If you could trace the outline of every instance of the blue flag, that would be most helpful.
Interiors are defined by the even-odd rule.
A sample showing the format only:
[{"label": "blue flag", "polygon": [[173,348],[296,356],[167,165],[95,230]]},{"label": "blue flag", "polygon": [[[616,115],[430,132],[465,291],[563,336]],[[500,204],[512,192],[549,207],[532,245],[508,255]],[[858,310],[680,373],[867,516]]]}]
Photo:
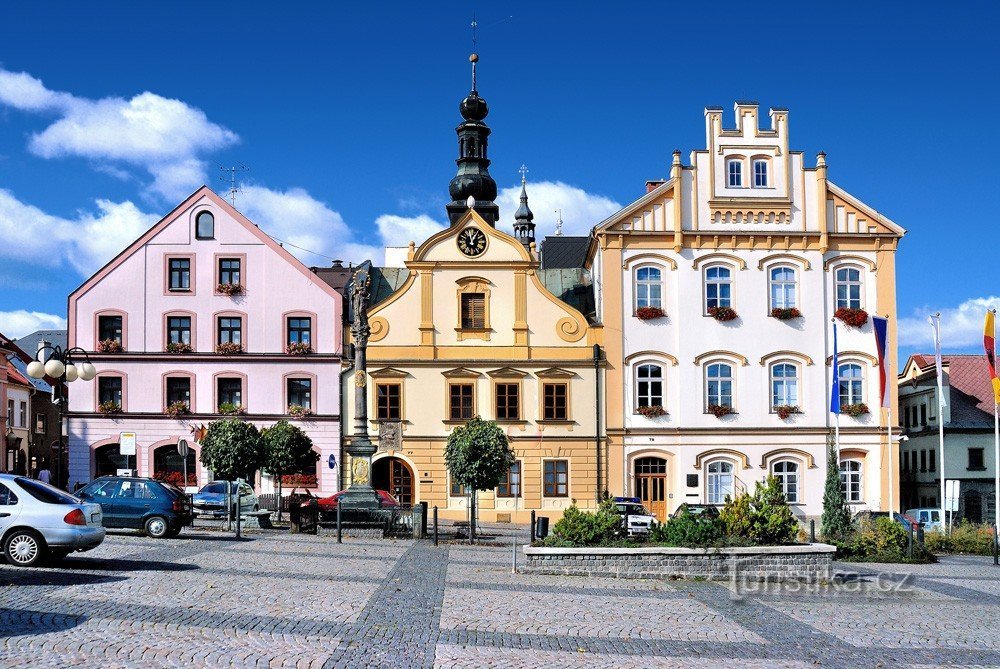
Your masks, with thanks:
[{"label": "blue flag", "polygon": [[840,394],[840,384],[837,337],[837,327],[835,323],[833,325],[833,347],[832,370],[832,381],[830,409],[831,413],[838,414],[841,412]]}]

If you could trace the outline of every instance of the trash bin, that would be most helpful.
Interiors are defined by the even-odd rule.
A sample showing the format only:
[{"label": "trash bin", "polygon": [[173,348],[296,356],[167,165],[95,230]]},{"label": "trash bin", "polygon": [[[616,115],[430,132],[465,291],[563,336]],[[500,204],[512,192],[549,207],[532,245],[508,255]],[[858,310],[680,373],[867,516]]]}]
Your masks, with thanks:
[{"label": "trash bin", "polygon": [[290,531],[293,533],[300,533],[302,530],[302,502],[306,496],[294,493],[288,496],[288,509],[290,525]]},{"label": "trash bin", "polygon": [[535,534],[536,538],[540,540],[546,538],[549,532],[549,518],[542,516],[537,518],[536,519]]}]

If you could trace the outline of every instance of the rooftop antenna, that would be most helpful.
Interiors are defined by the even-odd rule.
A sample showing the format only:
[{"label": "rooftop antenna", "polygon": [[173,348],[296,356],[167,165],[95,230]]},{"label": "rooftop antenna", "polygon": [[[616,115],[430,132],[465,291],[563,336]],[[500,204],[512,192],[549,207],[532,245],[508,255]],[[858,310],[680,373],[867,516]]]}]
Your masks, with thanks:
[{"label": "rooftop antenna", "polygon": [[236,194],[241,190],[237,187],[236,180],[236,175],[240,172],[248,171],[250,169],[244,164],[240,163],[228,168],[220,166],[220,169],[224,172],[229,172],[228,178],[225,176],[220,177],[220,181],[229,181],[228,197],[233,208],[236,209]]},{"label": "rooftop antenna", "polygon": [[556,210],[557,216],[557,220],[555,232],[555,235],[560,236],[562,235],[562,231],[563,223],[561,216],[561,209]]}]

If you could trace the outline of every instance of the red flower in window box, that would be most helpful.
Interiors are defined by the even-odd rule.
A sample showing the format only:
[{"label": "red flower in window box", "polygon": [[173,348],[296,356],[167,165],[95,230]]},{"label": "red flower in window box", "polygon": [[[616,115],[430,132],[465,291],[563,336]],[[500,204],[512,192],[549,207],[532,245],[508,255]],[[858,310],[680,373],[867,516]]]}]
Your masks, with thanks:
[{"label": "red flower in window box", "polygon": [[123,351],[123,347],[119,341],[115,339],[106,339],[98,342],[97,345],[97,351],[103,353],[118,353]]},{"label": "red flower in window box", "polygon": [[724,416],[729,415],[734,413],[734,409],[730,406],[724,405],[712,404],[707,407],[708,412],[718,418],[722,418]]},{"label": "red flower in window box", "polygon": [[636,309],[636,317],[643,321],[661,318],[667,316],[664,310],[658,307],[646,306],[648,307],[640,307]]},{"label": "red flower in window box", "polygon": [[869,315],[866,310],[842,307],[835,310],[834,317],[840,320],[847,325],[851,327],[861,327],[868,322]]},{"label": "red flower in window box", "polygon": [[286,347],[286,353],[290,355],[304,355],[314,353],[311,344],[303,342],[294,342],[288,344]]},{"label": "red flower in window box", "polygon": [[175,401],[167,406],[164,412],[167,415],[173,418],[179,418],[180,416],[190,414],[190,409],[188,403],[184,401]]},{"label": "red flower in window box", "polygon": [[121,405],[113,401],[106,401],[99,404],[96,410],[103,415],[113,415],[122,413],[122,409]]},{"label": "red flower in window box", "polygon": [[243,293],[243,286],[239,283],[222,283],[217,286],[217,291],[222,294],[229,296],[235,296]]},{"label": "red flower in window box", "polygon": [[788,419],[792,415],[801,413],[800,408],[796,405],[781,405],[773,407],[778,416],[783,420]]},{"label": "red flower in window box", "polygon": [[794,307],[789,308],[773,308],[771,311],[771,316],[780,320],[789,320],[802,317],[801,311]]},{"label": "red flower in window box", "polygon": [[[184,476],[182,472],[169,471],[169,472],[158,472],[153,473],[153,479],[165,482],[180,488],[185,487]],[[195,472],[189,470],[187,477],[187,486],[197,486],[197,477]]]},{"label": "red flower in window box", "polygon": [[245,352],[242,344],[227,342],[216,345],[216,352],[220,354],[239,354]]},{"label": "red flower in window box", "polygon": [[708,309],[708,314],[716,320],[720,322],[725,322],[735,320],[738,316],[737,312],[732,307],[712,307]]},{"label": "red flower in window box", "polygon": [[841,406],[841,413],[849,415],[856,418],[870,413],[869,408],[865,403],[857,403],[855,404],[846,404]]},{"label": "red flower in window box", "polygon": [[662,406],[656,405],[650,406],[641,406],[636,409],[637,412],[647,418],[655,418],[666,414],[665,410]]},{"label": "red flower in window box", "polygon": [[281,486],[306,487],[315,487],[318,485],[317,476],[314,474],[287,474],[281,476]]},{"label": "red flower in window box", "polygon": [[313,415],[313,411],[310,409],[296,404],[292,404],[287,407],[288,414],[294,418],[305,418]]},{"label": "red flower in window box", "polygon": [[171,353],[189,353],[193,351],[193,347],[189,344],[177,342],[169,342],[166,346],[166,352]]}]

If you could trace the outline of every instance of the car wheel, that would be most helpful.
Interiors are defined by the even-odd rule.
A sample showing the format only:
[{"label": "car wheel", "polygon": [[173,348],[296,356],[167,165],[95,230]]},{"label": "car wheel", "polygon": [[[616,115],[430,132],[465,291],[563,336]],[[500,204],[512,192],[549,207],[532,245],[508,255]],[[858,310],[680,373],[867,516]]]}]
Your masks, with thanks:
[{"label": "car wheel", "polygon": [[144,528],[147,535],[152,538],[162,538],[166,537],[169,531],[169,526],[167,521],[165,518],[158,516],[153,516],[146,520]]},{"label": "car wheel", "polygon": [[41,563],[47,556],[47,548],[43,539],[34,530],[14,530],[4,542],[4,552],[9,563],[16,566],[30,567]]}]

